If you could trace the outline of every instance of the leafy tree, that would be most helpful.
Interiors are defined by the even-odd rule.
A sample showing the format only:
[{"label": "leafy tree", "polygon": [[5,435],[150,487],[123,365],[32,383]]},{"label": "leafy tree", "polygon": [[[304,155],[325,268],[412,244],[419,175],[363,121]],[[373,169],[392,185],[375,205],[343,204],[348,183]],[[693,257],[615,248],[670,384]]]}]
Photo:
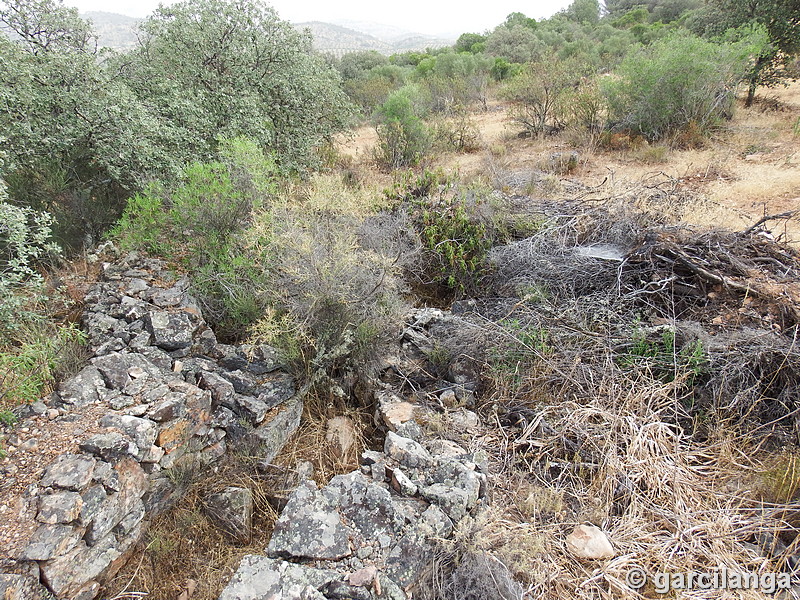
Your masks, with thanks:
[{"label": "leafy tree", "polygon": [[469,52],[475,54],[481,52],[485,49],[486,35],[474,33],[462,33],[459,37],[454,46],[454,50],[457,52]]},{"label": "leafy tree", "polygon": [[574,0],[565,11],[565,17],[578,23],[584,23],[595,24],[599,21],[600,15],[600,5],[598,0]]},{"label": "leafy tree", "polygon": [[300,169],[316,164],[315,149],[346,124],[352,108],[341,87],[338,73],[312,52],[310,34],[297,32],[288,22],[280,21],[274,10],[258,0],[203,0],[162,6],[142,24],[142,46],[130,54],[119,58],[117,64],[128,84],[141,102],[150,105],[164,128],[164,141],[177,156],[183,154],[198,158],[213,157],[217,138],[243,136],[255,139],[265,149],[276,152],[285,168]]},{"label": "leafy tree", "polygon": [[695,30],[708,35],[719,35],[728,29],[754,24],[761,24],[768,32],[769,44],[764,46],[757,56],[748,76],[749,85],[746,106],[751,106],[758,86],[774,86],[789,77],[787,66],[792,56],[800,52],[800,0],[708,0],[707,9],[699,14],[693,21]]},{"label": "leafy tree", "polygon": [[344,54],[341,58],[336,66],[345,81],[360,78],[366,76],[373,68],[388,64],[388,58],[374,50],[367,50]]},{"label": "leafy tree", "polygon": [[10,196],[15,203],[51,213],[56,218],[58,238],[72,245],[94,240],[116,219],[124,198],[145,174],[154,170],[160,171],[171,162],[150,144],[159,127],[122,83],[108,76],[100,63],[95,39],[88,24],[79,18],[75,9],[68,8],[53,0],[17,0],[0,5],[0,22],[11,36],[0,36],[0,125],[6,138],[5,144],[10,162],[6,175]]},{"label": "leafy tree", "polygon": [[541,135],[562,129],[566,123],[568,97],[580,84],[582,78],[591,73],[591,68],[575,58],[563,61],[554,56],[549,56],[546,60],[526,65],[521,72],[504,86],[501,92],[503,96],[514,104],[510,114],[512,119],[534,135]]},{"label": "leafy tree", "polygon": [[537,25],[536,20],[527,16],[520,12],[511,12],[506,18],[503,24],[506,28],[511,28],[519,26],[531,29],[535,29]]},{"label": "leafy tree", "polygon": [[503,57],[514,63],[524,63],[538,60],[546,50],[546,46],[533,29],[520,25],[498,26],[488,37],[486,43],[486,53],[495,57]]}]

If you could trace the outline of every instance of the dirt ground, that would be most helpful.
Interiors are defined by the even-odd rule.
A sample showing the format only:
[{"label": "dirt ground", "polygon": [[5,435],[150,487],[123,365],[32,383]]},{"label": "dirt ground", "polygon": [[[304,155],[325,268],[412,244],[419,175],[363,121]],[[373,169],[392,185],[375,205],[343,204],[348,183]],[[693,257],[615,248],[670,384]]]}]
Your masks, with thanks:
[{"label": "dirt ground", "polygon": [[[473,113],[472,117],[480,132],[482,149],[472,154],[438,153],[428,166],[457,171],[465,178],[482,177],[498,169],[513,171],[540,168],[554,152],[578,152],[579,164],[576,170],[562,177],[612,193],[616,186],[631,185],[655,176],[674,178],[679,191],[690,192],[700,200],[683,214],[685,224],[741,230],[764,216],[800,208],[800,136],[792,129],[800,117],[800,81],[794,81],[787,87],[761,91],[754,106],[746,109],[740,100],[734,118],[700,148],[684,150],[672,148],[666,145],[640,146],[632,149],[610,150],[588,143],[584,136],[567,133],[541,139],[519,138],[520,129],[508,119],[508,104],[495,100],[488,103],[488,110]],[[377,172],[372,156],[377,137],[373,126],[364,126],[340,140],[340,151],[382,182],[390,179],[389,174]],[[784,234],[789,241],[800,242],[800,220],[773,222],[773,235]]]}]

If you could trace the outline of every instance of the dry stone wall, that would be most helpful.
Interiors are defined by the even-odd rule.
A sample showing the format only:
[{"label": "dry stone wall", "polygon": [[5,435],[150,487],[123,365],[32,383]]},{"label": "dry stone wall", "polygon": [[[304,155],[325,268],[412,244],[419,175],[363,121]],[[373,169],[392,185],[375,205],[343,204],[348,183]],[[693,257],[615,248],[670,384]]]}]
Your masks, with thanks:
[{"label": "dry stone wall", "polygon": [[180,495],[179,474],[187,466],[208,465],[222,458],[229,449],[243,445],[269,463],[299,425],[303,403],[276,350],[267,346],[233,346],[219,343],[203,318],[198,304],[188,292],[188,278],[176,279],[163,263],[133,254],[120,261],[103,266],[102,276],[87,294],[84,322],[93,356],[88,365],[58,388],[46,402],[50,411],[59,410],[57,419],[69,428],[70,416],[89,406],[103,406],[102,415],[75,452],[60,455],[45,468],[39,481],[29,489],[31,516],[38,525],[31,537],[11,557],[0,557],[0,596],[6,600],[23,600],[48,597],[93,600],[103,585],[130,557],[146,529],[148,520],[173,504]]}]

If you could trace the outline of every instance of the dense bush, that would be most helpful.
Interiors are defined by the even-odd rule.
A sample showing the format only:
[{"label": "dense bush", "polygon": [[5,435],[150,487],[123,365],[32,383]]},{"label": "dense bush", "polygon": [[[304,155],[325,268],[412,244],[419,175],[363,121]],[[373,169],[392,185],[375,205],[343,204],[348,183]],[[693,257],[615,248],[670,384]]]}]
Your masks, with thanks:
[{"label": "dense bush", "polygon": [[614,76],[606,79],[603,86],[615,128],[634,132],[652,141],[667,137],[687,128],[694,128],[704,133],[731,116],[737,87],[746,73],[751,45],[747,42],[732,44],[709,42],[686,32],[660,41],[629,55],[622,63]]}]

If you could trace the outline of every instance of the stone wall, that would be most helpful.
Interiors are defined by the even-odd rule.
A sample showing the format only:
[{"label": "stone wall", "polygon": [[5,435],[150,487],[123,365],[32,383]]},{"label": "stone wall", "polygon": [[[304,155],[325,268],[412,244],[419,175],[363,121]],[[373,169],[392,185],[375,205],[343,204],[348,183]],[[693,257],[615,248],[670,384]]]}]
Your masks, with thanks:
[{"label": "stone wall", "polygon": [[87,407],[103,407],[91,428],[76,450],[59,456],[45,468],[40,479],[30,492],[31,518],[38,522],[34,533],[8,558],[0,557],[0,596],[7,600],[48,597],[91,600],[128,559],[145,532],[148,520],[169,507],[180,496],[179,474],[188,466],[207,465],[219,460],[229,448],[242,444],[269,463],[299,425],[303,403],[277,352],[269,346],[232,346],[219,343],[205,322],[198,304],[187,291],[188,279],[177,280],[162,262],[131,255],[117,263],[104,265],[100,281],[87,293],[84,323],[93,355],[85,369],[61,384],[57,392],[45,401],[57,424],[70,427],[75,415],[85,415]]}]

